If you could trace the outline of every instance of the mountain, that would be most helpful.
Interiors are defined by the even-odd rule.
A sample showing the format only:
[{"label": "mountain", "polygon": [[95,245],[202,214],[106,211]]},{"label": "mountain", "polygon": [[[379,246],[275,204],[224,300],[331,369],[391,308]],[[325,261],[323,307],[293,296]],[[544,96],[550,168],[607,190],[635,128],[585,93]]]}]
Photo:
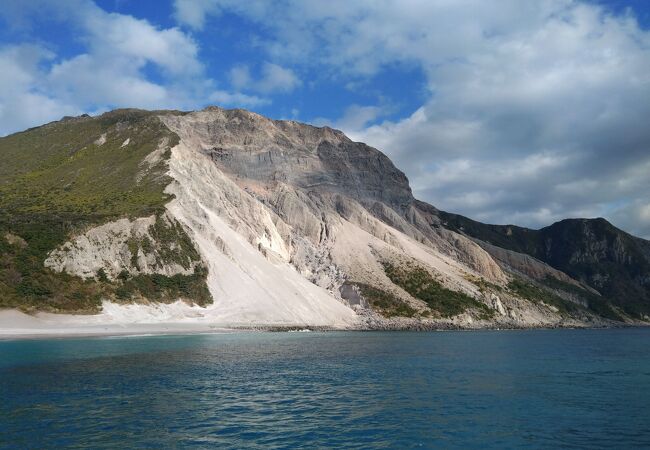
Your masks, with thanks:
[{"label": "mountain", "polygon": [[37,311],[84,313],[94,318],[117,313],[128,319],[143,312],[162,321],[171,317],[230,326],[319,326],[343,328],[394,328],[596,326],[647,321],[648,242],[628,235],[601,221],[578,221],[537,231],[487,225],[439,210],[414,198],[406,177],[383,153],[362,143],[353,142],[340,131],[287,121],[271,120],[252,112],[211,107],[197,112],[118,110],[95,117],[70,117],[0,139],[0,307]]},{"label": "mountain", "polygon": [[603,218],[591,219],[566,219],[539,230],[535,230],[509,225],[505,226],[483,224],[461,216],[440,211],[439,216],[444,226],[472,237],[489,252],[491,247],[484,243],[532,256],[563,272],[600,293],[605,298],[618,308],[633,316],[642,317],[650,315],[650,241],[635,237],[615,227]]}]

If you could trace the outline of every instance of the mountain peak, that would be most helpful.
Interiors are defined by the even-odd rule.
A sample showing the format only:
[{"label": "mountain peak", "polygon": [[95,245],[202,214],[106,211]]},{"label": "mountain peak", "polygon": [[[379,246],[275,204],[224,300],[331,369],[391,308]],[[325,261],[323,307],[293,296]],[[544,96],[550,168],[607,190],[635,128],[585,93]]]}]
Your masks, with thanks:
[{"label": "mountain peak", "polygon": [[487,225],[445,212],[414,199],[407,177],[381,151],[350,139],[338,130],[286,120],[272,120],[251,111],[213,106],[194,112],[118,109],[95,117],[83,116],[0,138],[0,234],[0,306],[99,313],[107,301],[112,311],[124,302],[174,302],[180,299],[202,306],[199,313],[183,303],[173,308],[223,324],[289,324],[371,328],[497,326],[501,327],[605,325],[608,320],[641,320],[650,310],[648,294],[650,250],[646,242],[622,233],[603,219],[567,219],[540,230]]}]

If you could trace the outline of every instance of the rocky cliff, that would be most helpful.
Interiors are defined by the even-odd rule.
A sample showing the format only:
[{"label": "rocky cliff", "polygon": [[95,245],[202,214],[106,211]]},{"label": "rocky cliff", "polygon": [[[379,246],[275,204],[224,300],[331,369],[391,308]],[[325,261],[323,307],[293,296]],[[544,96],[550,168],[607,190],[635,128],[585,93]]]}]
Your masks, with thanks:
[{"label": "rocky cliff", "polygon": [[[440,219],[445,226],[471,237],[497,259],[506,248],[511,253],[533,258],[578,281],[599,297],[590,296],[596,309],[603,313],[603,308],[634,317],[647,320],[650,313],[650,242],[630,235],[618,229],[604,219],[566,219],[539,230],[533,230],[511,225],[505,226],[483,224],[455,214],[439,212]],[[563,281],[560,276],[552,278]],[[538,279],[546,277],[532,275]],[[599,298],[601,305],[595,306]]]},{"label": "rocky cliff", "polygon": [[[611,292],[573,268],[606,252],[595,243],[586,254],[573,252],[566,267],[548,255],[557,253],[565,241],[539,241],[551,246],[545,255],[518,232],[513,240],[482,236],[431,206],[413,198],[406,176],[380,151],[347,138],[341,131],[287,121],[275,121],[247,111],[212,107],[196,112],[118,110],[101,116],[67,119],[0,139],[0,156],[12,162],[0,170],[0,234],[0,302],[2,306],[36,310],[97,312],[125,304],[173,303],[188,316],[228,326],[320,326],[354,328],[387,328],[585,326],[644,319],[640,311],[610,301]],[[615,264],[637,265],[637,253],[630,257],[628,244],[647,256],[643,243],[626,240]],[[641,267],[633,280],[641,280],[649,271]]]}]

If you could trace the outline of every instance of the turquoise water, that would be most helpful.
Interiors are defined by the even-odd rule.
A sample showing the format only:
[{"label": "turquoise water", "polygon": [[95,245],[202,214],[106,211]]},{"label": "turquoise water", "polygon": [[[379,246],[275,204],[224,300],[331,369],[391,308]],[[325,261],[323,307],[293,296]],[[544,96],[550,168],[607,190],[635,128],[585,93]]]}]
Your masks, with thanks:
[{"label": "turquoise water", "polygon": [[260,333],[0,342],[0,448],[135,448],[297,448],[469,448],[626,448],[650,446],[650,329],[400,333]]}]

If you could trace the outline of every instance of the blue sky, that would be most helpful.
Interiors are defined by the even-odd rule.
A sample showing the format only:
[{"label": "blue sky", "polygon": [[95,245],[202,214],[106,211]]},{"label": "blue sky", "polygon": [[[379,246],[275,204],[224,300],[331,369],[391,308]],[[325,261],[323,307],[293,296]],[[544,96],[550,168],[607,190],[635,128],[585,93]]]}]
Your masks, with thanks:
[{"label": "blue sky", "polygon": [[68,115],[95,114],[118,107],[197,109],[213,104],[250,109],[273,118],[285,118],[333,126],[384,151],[408,175],[417,197],[438,207],[492,223],[512,223],[538,228],[565,217],[604,217],[634,234],[650,237],[650,133],[646,118],[650,116],[650,2],[643,0],[580,1],[572,0],[470,0],[298,1],[175,0],[171,1],[101,0],[7,0],[0,12],[0,136]]}]

